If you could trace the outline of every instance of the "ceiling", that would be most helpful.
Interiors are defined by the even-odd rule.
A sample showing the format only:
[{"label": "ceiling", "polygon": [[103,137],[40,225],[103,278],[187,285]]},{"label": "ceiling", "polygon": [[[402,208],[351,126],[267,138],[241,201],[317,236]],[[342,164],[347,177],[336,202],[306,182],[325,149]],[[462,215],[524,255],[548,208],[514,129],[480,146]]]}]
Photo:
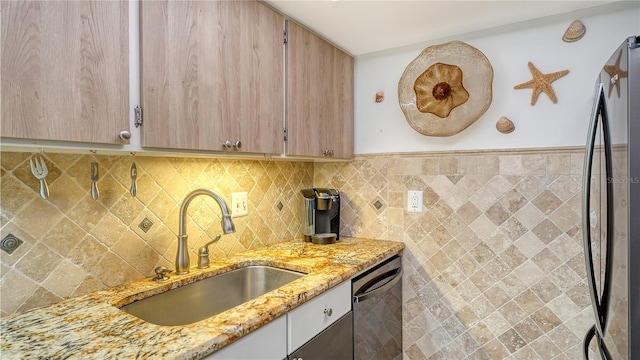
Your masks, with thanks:
[{"label": "ceiling", "polygon": [[372,0],[265,0],[271,5],[293,19],[298,21],[343,49],[355,56],[364,54],[458,35],[558,14],[594,7],[615,1],[519,1],[515,0],[489,1],[433,1],[429,0],[415,1],[393,0],[378,1]]}]

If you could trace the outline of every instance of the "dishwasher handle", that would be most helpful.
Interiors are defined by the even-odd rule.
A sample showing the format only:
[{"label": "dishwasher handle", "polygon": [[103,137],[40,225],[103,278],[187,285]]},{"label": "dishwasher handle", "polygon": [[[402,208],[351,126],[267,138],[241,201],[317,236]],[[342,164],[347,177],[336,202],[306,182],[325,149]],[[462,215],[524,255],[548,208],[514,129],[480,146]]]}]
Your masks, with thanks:
[{"label": "dishwasher handle", "polygon": [[[382,292],[386,291],[391,288],[402,279],[402,268],[400,267],[377,276],[365,284],[354,294],[353,299],[353,303],[356,303],[364,301],[372,297],[377,295]],[[374,289],[375,290],[367,291],[367,290],[379,283],[388,278],[392,278],[383,285]]]}]

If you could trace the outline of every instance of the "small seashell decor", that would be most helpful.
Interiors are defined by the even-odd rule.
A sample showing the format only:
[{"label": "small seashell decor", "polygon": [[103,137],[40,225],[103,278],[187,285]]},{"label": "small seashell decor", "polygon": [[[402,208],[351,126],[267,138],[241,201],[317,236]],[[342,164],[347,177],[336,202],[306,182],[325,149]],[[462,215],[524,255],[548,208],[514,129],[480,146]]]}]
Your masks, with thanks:
[{"label": "small seashell decor", "polygon": [[380,91],[375,94],[375,101],[376,103],[380,103],[384,101],[384,92]]},{"label": "small seashell decor", "polygon": [[579,40],[584,36],[586,32],[586,28],[583,23],[579,20],[574,20],[569,26],[563,35],[562,40],[566,42],[575,42]]},{"label": "small seashell decor", "polygon": [[504,134],[508,134],[514,131],[515,130],[515,126],[511,120],[506,117],[502,116],[496,123],[496,128],[499,132]]}]

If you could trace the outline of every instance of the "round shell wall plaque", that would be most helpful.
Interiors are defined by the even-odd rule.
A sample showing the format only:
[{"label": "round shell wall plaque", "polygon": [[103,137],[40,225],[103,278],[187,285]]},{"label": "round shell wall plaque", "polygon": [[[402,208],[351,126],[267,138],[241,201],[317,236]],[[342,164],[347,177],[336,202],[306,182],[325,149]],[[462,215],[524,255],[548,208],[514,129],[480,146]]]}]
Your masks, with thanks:
[{"label": "round shell wall plaque", "polygon": [[482,116],[490,106],[492,99],[492,91],[493,69],[487,58],[477,49],[459,40],[425,48],[421,54],[408,65],[400,79],[398,86],[398,93],[400,106],[410,126],[422,135],[445,137],[461,132]]}]

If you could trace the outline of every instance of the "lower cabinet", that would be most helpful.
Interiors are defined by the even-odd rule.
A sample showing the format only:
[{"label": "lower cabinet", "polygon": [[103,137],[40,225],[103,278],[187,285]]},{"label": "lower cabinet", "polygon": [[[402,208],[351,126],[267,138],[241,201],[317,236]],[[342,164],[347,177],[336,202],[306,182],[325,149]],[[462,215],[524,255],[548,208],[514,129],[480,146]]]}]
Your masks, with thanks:
[{"label": "lower cabinet", "polygon": [[287,314],[287,348],[289,355],[302,346],[335,322],[351,310],[351,281],[346,281],[304,304],[294,309]]},{"label": "lower cabinet", "polygon": [[[233,360],[269,360],[296,359],[303,358],[307,360],[320,359],[352,359],[352,351],[351,356],[339,355],[328,357],[330,346],[338,354],[344,354],[344,349],[352,350],[353,336],[351,309],[351,281],[346,281],[341,284],[265,325],[236,341],[209,355],[204,359]],[[322,350],[318,353],[319,346]],[[335,341],[340,338],[340,342]]]}]

